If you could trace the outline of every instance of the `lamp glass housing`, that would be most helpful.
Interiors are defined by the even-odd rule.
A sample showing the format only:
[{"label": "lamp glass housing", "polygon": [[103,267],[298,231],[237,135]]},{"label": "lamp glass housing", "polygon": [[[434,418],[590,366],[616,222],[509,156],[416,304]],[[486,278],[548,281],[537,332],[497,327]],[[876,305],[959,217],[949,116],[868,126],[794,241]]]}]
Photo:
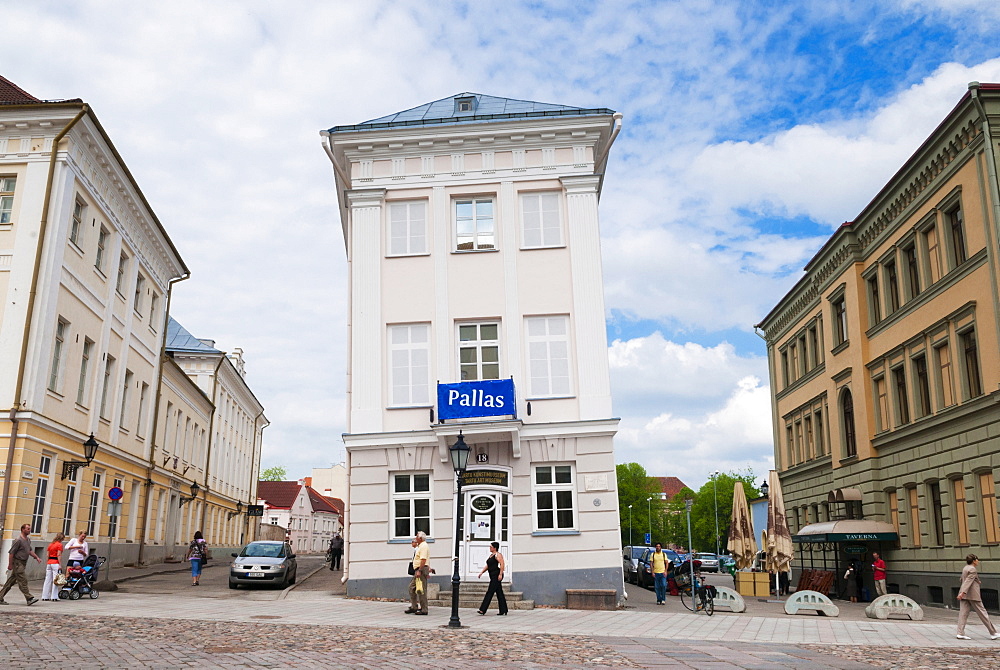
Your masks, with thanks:
[{"label": "lamp glass housing", "polygon": [[455,443],[451,446],[449,450],[453,468],[457,472],[464,472],[466,469],[471,449],[466,443],[462,434],[460,433]]}]

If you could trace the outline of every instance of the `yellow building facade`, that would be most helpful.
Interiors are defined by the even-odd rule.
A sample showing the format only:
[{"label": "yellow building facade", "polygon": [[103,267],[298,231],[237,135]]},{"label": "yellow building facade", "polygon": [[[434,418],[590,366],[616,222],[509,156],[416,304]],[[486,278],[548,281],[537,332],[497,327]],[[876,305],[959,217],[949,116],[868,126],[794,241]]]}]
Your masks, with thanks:
[{"label": "yellow building facade", "polygon": [[984,602],[996,610],[1000,576],[1000,525],[996,503],[997,478],[1000,473],[1000,189],[997,178],[1000,131],[1000,84],[976,84],[854,221],[845,223],[806,266],[806,274],[759,325],[767,341],[772,399],[775,454],[801,567],[823,567],[843,573],[845,563],[861,559],[868,589],[874,594],[869,553],[880,550],[888,565],[888,588],[927,604],[952,605],[965,554],[976,553],[983,559]]},{"label": "yellow building facade", "polygon": [[[239,544],[246,535],[243,518],[228,517],[238,502],[252,503],[254,492],[212,484],[212,449],[226,450],[215,438],[217,404],[164,351],[171,287],[190,273],[92,109],[80,100],[41,101],[0,76],[0,317],[0,506],[0,536],[4,552],[22,523],[31,523],[33,544],[43,547],[58,531],[68,535],[87,531],[92,548],[104,556],[110,540],[114,565],[174,558],[193,530],[208,529],[215,544]],[[184,414],[183,440],[171,440],[168,406]],[[261,422],[247,428],[259,458]],[[244,479],[256,482],[256,464],[243,461]],[[122,489],[120,509],[110,505],[110,488]],[[89,459],[83,445],[92,435],[98,446]]]}]

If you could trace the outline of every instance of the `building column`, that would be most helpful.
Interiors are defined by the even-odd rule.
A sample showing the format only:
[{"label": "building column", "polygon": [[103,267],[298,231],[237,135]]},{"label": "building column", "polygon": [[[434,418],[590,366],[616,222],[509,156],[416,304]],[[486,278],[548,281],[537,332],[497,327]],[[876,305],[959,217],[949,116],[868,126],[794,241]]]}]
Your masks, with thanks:
[{"label": "building column", "polygon": [[382,367],[382,355],[384,336],[381,320],[381,286],[380,282],[382,225],[382,210],[384,205],[385,189],[348,190],[347,197],[350,208],[349,245],[350,276],[351,356],[349,373],[350,415],[348,430],[353,433],[372,433],[382,431],[383,400],[381,394],[383,372]]},{"label": "building column", "polygon": [[575,323],[577,392],[581,420],[608,418],[612,415],[603,286],[603,276],[600,243],[597,192],[601,178],[596,175],[561,178],[566,193],[568,230],[573,292],[573,319]]}]

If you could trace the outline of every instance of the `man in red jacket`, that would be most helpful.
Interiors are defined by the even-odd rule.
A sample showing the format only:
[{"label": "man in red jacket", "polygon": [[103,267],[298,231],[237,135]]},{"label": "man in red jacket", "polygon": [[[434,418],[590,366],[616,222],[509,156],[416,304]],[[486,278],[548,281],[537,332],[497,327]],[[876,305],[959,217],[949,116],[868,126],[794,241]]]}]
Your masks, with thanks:
[{"label": "man in red jacket", "polygon": [[877,552],[873,552],[873,573],[877,595],[880,596],[887,594],[886,585],[886,563]]}]

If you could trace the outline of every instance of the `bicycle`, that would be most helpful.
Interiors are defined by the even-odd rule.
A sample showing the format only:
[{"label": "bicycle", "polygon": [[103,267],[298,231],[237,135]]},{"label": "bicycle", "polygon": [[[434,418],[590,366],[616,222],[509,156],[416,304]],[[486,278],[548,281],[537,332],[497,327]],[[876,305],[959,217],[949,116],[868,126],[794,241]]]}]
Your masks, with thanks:
[{"label": "bicycle", "polygon": [[680,590],[682,604],[690,611],[700,612],[704,611],[708,616],[712,616],[714,612],[714,598],[717,593],[715,587],[705,584],[699,574],[696,579],[694,604],[692,598],[690,580],[688,577],[688,583],[678,585]]}]

